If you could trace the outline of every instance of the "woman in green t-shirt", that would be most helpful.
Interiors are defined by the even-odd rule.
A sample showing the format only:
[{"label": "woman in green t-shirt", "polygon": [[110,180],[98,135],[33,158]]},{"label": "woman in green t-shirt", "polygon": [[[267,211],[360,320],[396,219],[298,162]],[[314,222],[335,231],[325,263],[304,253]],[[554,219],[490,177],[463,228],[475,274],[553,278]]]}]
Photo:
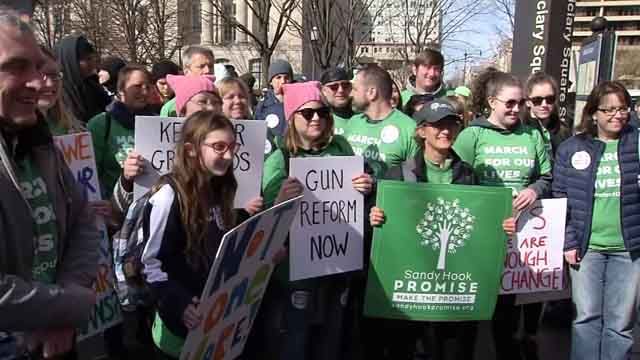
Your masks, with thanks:
[{"label": "woman in green t-shirt", "polygon": [[[291,360],[306,360],[310,354],[329,354],[326,358],[337,359],[341,350],[342,326],[348,289],[346,276],[340,275],[295,281],[288,281],[288,260],[284,260],[276,269],[263,301],[263,307],[270,310],[260,312],[246,348],[247,358],[275,358]],[[265,204],[276,203],[298,195],[302,192],[302,186],[298,179],[289,176],[289,158],[300,157],[351,156],[354,150],[341,135],[334,135],[333,120],[329,108],[322,102],[319,82],[312,82],[288,84],[284,86],[284,108],[285,116],[288,120],[288,126],[284,136],[284,145],[267,158],[264,167],[262,186]],[[353,188],[362,193],[367,194],[371,192],[373,185],[372,177],[363,173],[352,179]],[[254,341],[266,344],[262,350]],[[312,337],[315,333],[323,336]]]},{"label": "woman in green t-shirt", "polygon": [[[519,113],[524,104],[522,84],[515,76],[492,69],[488,69],[477,78],[474,85],[472,105],[477,117],[459,135],[454,145],[454,149],[461,159],[472,166],[480,185],[512,188],[514,194],[513,207],[515,212],[521,211],[549,192],[551,184],[551,164],[539,131],[521,123]],[[498,301],[493,320],[493,328],[497,359],[521,359],[520,349],[514,338],[518,328],[520,315],[519,308],[515,306],[515,295],[500,295]]]},{"label": "woman in green t-shirt", "polygon": [[564,249],[564,257],[570,267],[572,298],[576,311],[572,327],[571,360],[594,359],[630,359],[634,341],[633,330],[637,322],[638,300],[640,280],[640,234],[637,229],[640,224],[640,189],[637,182],[640,177],[640,167],[638,155],[638,130],[629,124],[631,100],[630,95],[620,82],[602,82],[592,90],[584,107],[578,134],[563,142],[558,149],[554,169],[553,197],[568,199]]}]

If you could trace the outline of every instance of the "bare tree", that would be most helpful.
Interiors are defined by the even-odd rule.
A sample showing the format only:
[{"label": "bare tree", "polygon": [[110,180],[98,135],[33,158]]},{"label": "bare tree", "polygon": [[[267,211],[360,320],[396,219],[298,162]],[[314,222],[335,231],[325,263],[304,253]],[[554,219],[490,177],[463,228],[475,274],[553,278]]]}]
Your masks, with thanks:
[{"label": "bare tree", "polygon": [[145,41],[143,45],[146,49],[147,58],[146,62],[153,63],[163,59],[171,59],[181,47],[183,43],[183,36],[182,31],[178,25],[179,11],[177,6],[175,0],[147,0],[148,17]]},{"label": "bare tree", "polygon": [[496,25],[496,29],[501,38],[506,39],[512,40],[515,27],[515,4],[516,0],[495,0],[495,5],[497,12],[502,18],[502,20],[506,23],[506,27]]},{"label": "bare tree", "polygon": [[249,10],[248,16],[253,18],[253,25],[251,28],[246,24],[238,22],[233,11],[230,11],[230,2],[226,0],[209,0],[212,10],[210,14],[203,11],[203,16],[213,16],[214,18],[222,20],[222,23],[229,25],[230,30],[237,30],[248,37],[250,41],[260,55],[262,72],[262,83],[267,84],[269,79],[267,70],[271,62],[271,57],[277,47],[279,42],[291,23],[291,19],[297,9],[299,9],[299,3],[303,0],[236,0],[245,4]]},{"label": "bare tree", "polygon": [[110,2],[110,7],[112,14],[112,27],[118,31],[113,32],[113,46],[111,53],[127,59],[132,62],[139,63],[143,63],[147,58],[147,50],[145,43],[148,28],[149,14],[148,1],[142,0],[106,0]]},{"label": "bare tree", "polygon": [[51,48],[67,33],[70,23],[69,14],[63,0],[42,0],[35,4],[34,14],[32,18],[32,23],[36,34],[41,42],[47,47]]},{"label": "bare tree", "polygon": [[70,18],[68,32],[65,28],[65,35],[74,32],[84,34],[88,39],[92,41],[97,50],[98,54],[102,54],[107,47],[112,44],[110,25],[111,25],[110,10],[108,0],[71,0],[69,1],[63,1],[64,5],[68,8]]}]

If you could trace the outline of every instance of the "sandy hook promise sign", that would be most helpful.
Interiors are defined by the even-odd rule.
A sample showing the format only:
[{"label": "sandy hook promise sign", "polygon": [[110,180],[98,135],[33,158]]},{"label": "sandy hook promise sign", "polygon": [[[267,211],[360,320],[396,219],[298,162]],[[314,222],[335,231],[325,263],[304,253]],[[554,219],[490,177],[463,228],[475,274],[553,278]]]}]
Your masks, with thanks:
[{"label": "sandy hook promise sign", "polygon": [[302,196],[295,198],[279,204],[247,220],[224,236],[201,297],[201,305],[203,320],[201,325],[188,334],[181,356],[181,360],[198,360],[205,359],[228,360],[235,359],[241,355],[259,308],[263,296],[274,268],[273,257],[284,245],[290,227]]},{"label": "sandy hook promise sign", "polygon": [[[136,117],[135,142],[135,150],[146,159],[144,173],[135,179],[134,198],[138,198],[145,194],[155,183],[161,175],[169,172],[172,168],[175,156],[175,145],[179,140],[185,118],[159,117],[143,117]],[[243,208],[249,200],[260,196],[260,183],[262,175],[266,137],[266,125],[264,121],[246,120],[232,120],[236,133],[236,138],[241,146],[234,159],[234,171],[238,184],[234,206],[238,208]]]}]

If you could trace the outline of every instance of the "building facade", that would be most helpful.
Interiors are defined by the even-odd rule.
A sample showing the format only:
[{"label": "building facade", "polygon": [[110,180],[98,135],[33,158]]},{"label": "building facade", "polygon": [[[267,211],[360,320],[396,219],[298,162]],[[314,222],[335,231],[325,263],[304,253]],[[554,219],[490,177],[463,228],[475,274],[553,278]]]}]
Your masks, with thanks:
[{"label": "building facade", "polygon": [[[251,37],[237,28],[230,19],[219,15],[221,10],[228,14],[241,26],[245,27],[255,34],[259,34],[258,20],[248,4],[248,0],[187,0],[182,2],[183,15],[180,23],[185,35],[184,47],[198,44],[212,49],[216,58],[216,62],[233,65],[239,74],[250,72],[254,75],[258,82],[257,87],[265,87],[267,84],[259,84],[262,72],[260,55]],[[299,72],[302,67],[302,41],[300,36],[293,31],[285,31],[274,52],[272,59],[284,59],[290,62],[295,72]],[[270,32],[277,27],[277,21],[280,16],[278,12],[279,7],[276,3],[271,9],[271,15]],[[299,11],[294,11],[293,20],[298,22],[300,18]],[[273,39],[274,34],[270,33],[268,38]]]},{"label": "building facade", "polygon": [[613,78],[622,81],[629,89],[640,89],[640,64],[637,60],[640,56],[640,0],[576,0],[576,14],[573,35],[574,50],[578,50],[582,41],[592,34],[590,27],[591,21],[598,16],[603,16],[608,20],[609,28],[615,31],[618,38],[617,44]]}]

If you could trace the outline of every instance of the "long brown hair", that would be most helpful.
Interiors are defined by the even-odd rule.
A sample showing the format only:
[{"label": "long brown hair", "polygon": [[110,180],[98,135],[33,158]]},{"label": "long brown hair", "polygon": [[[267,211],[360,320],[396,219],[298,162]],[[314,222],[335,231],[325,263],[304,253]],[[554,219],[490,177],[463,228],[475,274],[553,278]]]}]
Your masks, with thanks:
[{"label": "long brown hair", "polygon": [[[216,254],[207,254],[206,247],[208,232],[208,225],[211,220],[211,209],[215,207],[221,216],[222,223],[221,227],[228,230],[235,225],[235,218],[233,210],[233,203],[237,188],[237,183],[231,166],[223,176],[211,176],[203,164],[200,153],[200,149],[209,133],[216,130],[229,130],[235,138],[235,132],[232,123],[223,115],[209,111],[199,111],[188,117],[182,127],[181,138],[176,147],[176,154],[173,167],[170,175],[173,181],[179,200],[182,221],[187,237],[185,255],[192,264],[201,264],[204,256]],[[195,152],[185,148],[185,144],[191,144]]]},{"label": "long brown hair", "polygon": [[578,128],[578,132],[586,134],[592,137],[597,137],[598,133],[597,125],[593,118],[594,115],[600,105],[601,99],[610,94],[615,94],[621,102],[623,102],[627,108],[631,106],[631,99],[630,95],[622,83],[615,81],[606,81],[597,85],[588,96],[586,105],[584,106],[581,118],[581,122]]}]

